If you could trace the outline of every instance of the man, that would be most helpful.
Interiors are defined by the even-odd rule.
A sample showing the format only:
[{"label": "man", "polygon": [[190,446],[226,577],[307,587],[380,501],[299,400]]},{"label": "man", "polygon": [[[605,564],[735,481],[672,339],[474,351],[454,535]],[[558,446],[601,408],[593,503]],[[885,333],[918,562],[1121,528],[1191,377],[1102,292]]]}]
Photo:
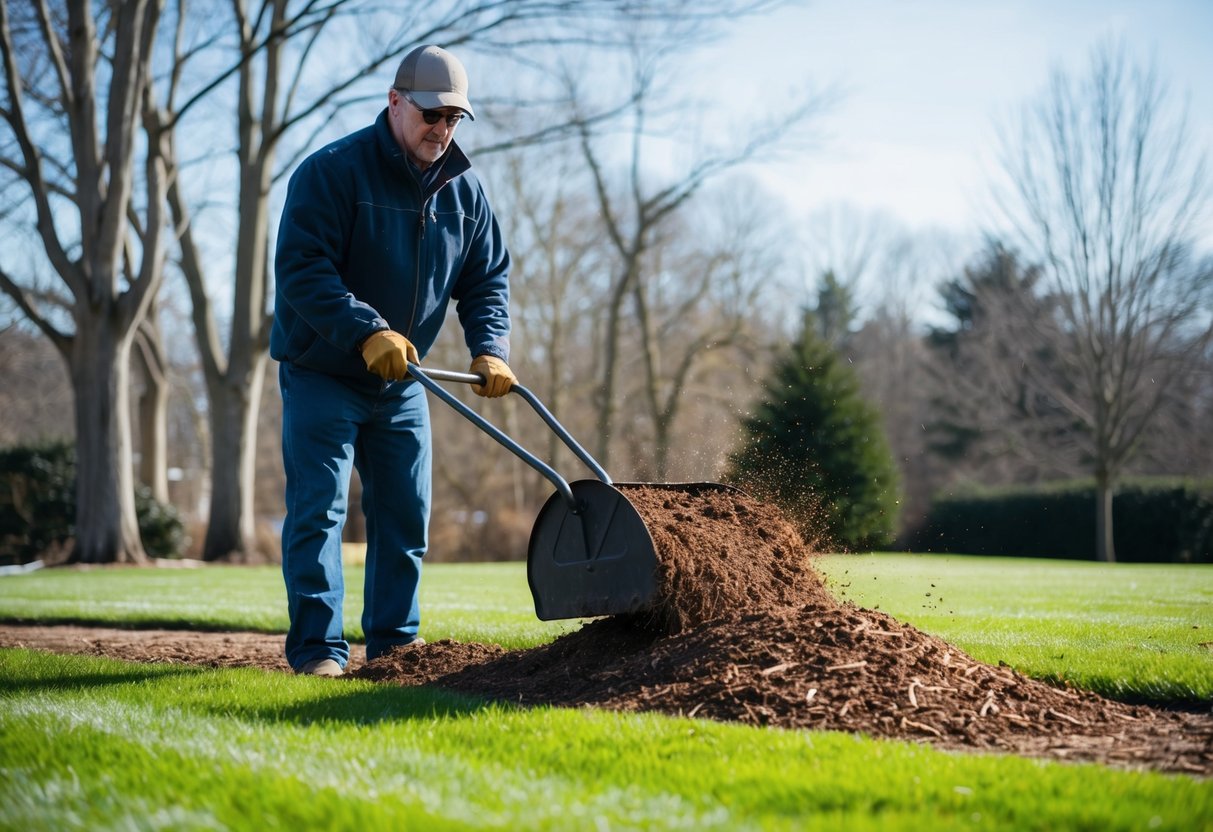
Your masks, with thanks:
[{"label": "man", "polygon": [[413,50],[401,61],[385,108],[372,125],[324,147],[305,160],[290,179],[276,250],[276,306],[269,351],[280,363],[287,512],[282,533],[283,563],[290,621],[285,655],[296,672],[324,676],[341,676],[350,654],[342,629],[343,580],[341,542],[352,464],[360,473],[368,539],[362,621],[369,660],[418,639],[420,570],[427,543],[431,490],[430,425],[424,389],[407,376],[406,362],[419,363],[434,342],[453,298],[472,359],[471,371],[485,377],[473,390],[489,398],[504,395],[517,380],[509,368],[508,253],[480,183],[452,137],[464,118],[474,119],[465,69],[453,54],[429,44]]}]

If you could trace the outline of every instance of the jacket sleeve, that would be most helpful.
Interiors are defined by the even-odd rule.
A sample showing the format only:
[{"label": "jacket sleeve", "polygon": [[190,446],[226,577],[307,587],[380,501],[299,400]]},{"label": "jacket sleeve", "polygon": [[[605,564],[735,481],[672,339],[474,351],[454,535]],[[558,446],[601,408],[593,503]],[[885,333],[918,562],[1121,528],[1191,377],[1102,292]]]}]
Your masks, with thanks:
[{"label": "jacket sleeve", "polygon": [[510,346],[509,285],[510,257],[499,226],[481,186],[477,183],[480,206],[467,258],[452,293],[471,357],[487,354],[509,361]]},{"label": "jacket sleeve", "polygon": [[351,232],[355,202],[351,177],[342,175],[338,165],[324,164],[326,156],[312,156],[300,166],[291,178],[278,234],[275,258],[275,273],[278,302],[285,301],[303,322],[339,350],[352,353],[363,340],[377,330],[390,328],[388,322],[371,306],[355,298],[343,281],[340,269]]}]

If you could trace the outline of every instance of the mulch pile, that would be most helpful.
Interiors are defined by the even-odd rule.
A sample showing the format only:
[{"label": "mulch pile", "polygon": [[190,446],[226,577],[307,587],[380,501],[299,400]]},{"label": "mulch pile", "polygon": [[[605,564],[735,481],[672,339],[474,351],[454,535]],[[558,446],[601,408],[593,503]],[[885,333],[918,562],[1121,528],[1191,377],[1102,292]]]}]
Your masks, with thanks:
[{"label": "mulch pile", "polygon": [[1031,680],[1015,671],[978,662],[954,646],[878,612],[839,602],[826,590],[797,531],[777,510],[731,490],[691,492],[641,487],[626,492],[652,533],[660,565],[660,598],[654,615],[599,619],[545,646],[513,652],[446,641],[399,649],[356,670],[354,676],[404,685],[429,684],[526,705],[594,706],[622,710],[646,710],[777,727],[838,730],[926,742],[949,748],[995,750],[1209,775],[1213,770],[1213,716],[1126,705],[1090,693]]},{"label": "mulch pile", "polygon": [[640,486],[620,486],[649,529],[658,558],[658,601],[647,616],[633,621],[638,626],[660,630],[673,635],[739,611],[785,609],[808,603],[836,603],[811,565],[809,550],[794,525],[788,522],[777,508],[727,488]]},{"label": "mulch pile", "polygon": [[[643,487],[626,491],[652,533],[659,560],[659,602],[650,614],[599,619],[547,645],[521,651],[445,640],[400,648],[367,664],[355,653],[348,676],[400,685],[431,685],[525,705],[589,706],[632,711],[646,710],[773,727],[836,730],[924,742],[948,749],[997,751],[1213,776],[1213,713],[1165,710],[1116,702],[1094,694],[1032,680],[1006,667],[982,664],[950,644],[881,613],[835,600],[811,565],[811,553],[795,529],[777,510],[734,491]],[[129,660],[194,661],[219,666],[248,665],[284,670],[280,636],[192,633],[189,647],[166,631],[103,636],[94,630],[61,630],[59,649],[115,656]],[[60,629],[0,626],[0,645],[48,646],[44,631]]]}]

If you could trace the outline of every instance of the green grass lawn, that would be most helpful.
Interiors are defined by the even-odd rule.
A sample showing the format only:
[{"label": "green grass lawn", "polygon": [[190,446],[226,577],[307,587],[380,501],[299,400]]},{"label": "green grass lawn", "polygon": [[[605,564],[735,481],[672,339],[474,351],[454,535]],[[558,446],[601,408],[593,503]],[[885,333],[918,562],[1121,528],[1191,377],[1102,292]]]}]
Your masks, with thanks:
[{"label": "green grass lawn", "polygon": [[779,731],[647,715],[489,705],[429,691],[244,670],[212,670],[170,665],[142,665],[8,649],[0,652],[0,828],[9,829],[522,829],[852,829],[856,830],[987,829],[1199,829],[1213,822],[1213,788],[1189,777],[1115,771],[1094,765],[1062,765],[1009,757],[947,753],[916,745],[832,733]]},{"label": "green grass lawn", "polygon": [[[194,569],[153,567],[89,570],[44,570],[0,579],[0,618],[132,626],[285,632],[288,625],[283,579],[279,567],[244,567],[216,566]],[[422,584],[423,635],[430,640],[442,638],[498,644],[508,648],[535,646],[577,627],[577,622],[539,622],[535,617],[523,563],[439,564],[426,566]],[[361,566],[347,566],[344,628],[348,638],[362,640],[360,620],[364,571]]]},{"label": "green grass lawn", "polygon": [[[982,557],[884,554],[822,557],[818,564],[837,594],[864,607],[874,607],[947,640],[989,664],[1002,661],[1035,678],[1065,680],[1120,699],[1171,702],[1213,701],[1213,567],[1098,563]],[[0,578],[0,618],[130,625],[285,631],[287,622],[281,572],[275,567],[210,567],[201,569],[47,570]],[[423,634],[430,640],[441,638],[492,643],[512,648],[543,644],[577,625],[567,622],[536,621],[522,563],[493,564],[439,564],[427,566],[422,588]],[[363,568],[347,567],[346,633],[359,640]]]},{"label": "green grass lawn", "polygon": [[[905,743],[823,732],[782,731],[659,716],[489,705],[439,692],[244,670],[214,670],[1,650],[0,666],[0,829],[422,828],[427,829],[1213,829],[1213,783],[1183,777],[988,755],[949,753]],[[945,638],[985,662],[1004,661],[1036,677],[1059,678],[1129,697],[1210,701],[1213,689],[1213,568],[1117,565],[934,556],[876,555],[826,557],[820,564],[838,594]],[[281,578],[276,568],[215,567],[200,569],[49,570],[0,578],[0,618],[279,631],[286,625]],[[572,625],[535,622],[521,564],[429,566],[423,586],[424,635],[523,646],[548,641]],[[356,634],[362,572],[348,569],[347,628]]]}]

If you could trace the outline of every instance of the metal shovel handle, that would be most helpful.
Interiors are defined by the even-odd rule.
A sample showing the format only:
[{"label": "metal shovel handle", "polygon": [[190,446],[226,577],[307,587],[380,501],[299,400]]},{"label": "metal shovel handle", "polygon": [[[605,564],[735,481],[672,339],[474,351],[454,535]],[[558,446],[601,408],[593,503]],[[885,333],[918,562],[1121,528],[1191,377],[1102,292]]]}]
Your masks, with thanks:
[{"label": "metal shovel handle", "polygon": [[[577,502],[567,481],[549,465],[541,460],[438,384],[439,381],[484,385],[486,380],[482,375],[437,369],[423,369],[416,364],[408,363],[409,374],[431,393],[438,397],[550,481],[565,500],[573,513],[577,512]],[[578,443],[529,389],[515,382],[510,391],[522,397],[574,454],[605,484],[612,484],[610,477],[598,462]]]}]

